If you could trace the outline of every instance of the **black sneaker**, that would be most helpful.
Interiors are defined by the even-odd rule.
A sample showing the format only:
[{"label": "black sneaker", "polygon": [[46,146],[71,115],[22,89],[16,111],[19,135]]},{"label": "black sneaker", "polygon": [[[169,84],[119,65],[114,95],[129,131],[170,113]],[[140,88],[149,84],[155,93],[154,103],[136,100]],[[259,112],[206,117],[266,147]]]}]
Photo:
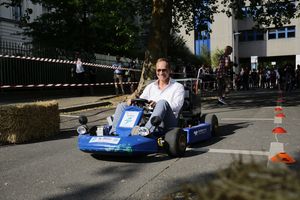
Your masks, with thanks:
[{"label": "black sneaker", "polygon": [[223,99],[219,98],[218,100],[218,104],[219,103],[223,105],[227,105],[227,104]]}]

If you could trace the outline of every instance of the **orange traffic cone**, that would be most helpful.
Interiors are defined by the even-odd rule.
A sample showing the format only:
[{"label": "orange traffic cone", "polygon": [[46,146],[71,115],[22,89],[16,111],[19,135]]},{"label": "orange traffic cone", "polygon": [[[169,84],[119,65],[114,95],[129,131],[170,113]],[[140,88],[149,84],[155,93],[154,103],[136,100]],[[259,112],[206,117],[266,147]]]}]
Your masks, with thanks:
[{"label": "orange traffic cone", "polygon": [[276,108],[275,106],[275,111],[282,111],[283,110],[281,106],[277,106]]},{"label": "orange traffic cone", "polygon": [[276,114],[276,117],[283,118],[287,117],[284,115],[286,114],[280,113]]},{"label": "orange traffic cone", "polygon": [[274,134],[284,134],[288,132],[284,129],[285,128],[280,127],[277,127],[273,129],[272,132]]},{"label": "orange traffic cone", "polygon": [[270,159],[273,162],[280,162],[288,164],[292,164],[296,162],[296,160],[286,153],[285,152],[281,152],[279,153],[278,153]]},{"label": "orange traffic cone", "polygon": [[278,98],[277,102],[280,103],[284,102],[285,100],[282,98]]}]

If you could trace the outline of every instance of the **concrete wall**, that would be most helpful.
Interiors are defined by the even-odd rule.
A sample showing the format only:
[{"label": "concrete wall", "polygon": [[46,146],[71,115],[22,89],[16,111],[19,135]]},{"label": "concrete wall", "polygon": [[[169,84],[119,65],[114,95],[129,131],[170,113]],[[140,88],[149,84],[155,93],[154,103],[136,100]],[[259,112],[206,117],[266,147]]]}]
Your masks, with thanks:
[{"label": "concrete wall", "polygon": [[220,14],[215,16],[215,20],[211,25],[212,32],[211,35],[211,51],[214,52],[218,49],[220,50],[224,49],[224,47],[228,45],[232,46],[233,42],[233,22],[232,18],[228,18],[225,14]]},{"label": "concrete wall", "polygon": [[186,34],[185,29],[182,27],[180,30],[180,31],[179,35],[182,36],[186,43],[185,43],[188,49],[194,54],[195,54],[195,33],[196,32],[192,31],[188,34]]},{"label": "concrete wall", "polygon": [[[295,29],[296,33],[294,38],[288,38],[274,39],[268,40],[268,35],[269,34],[265,33],[263,42],[261,41],[239,42],[238,48],[239,50],[239,57],[243,58],[252,56],[267,57],[272,56],[276,56],[295,55],[300,54],[300,19],[296,19],[298,20],[292,20],[292,23],[285,26],[295,26]],[[242,20],[244,21],[239,21],[239,30],[248,30],[252,29],[253,25],[250,20]]]}]

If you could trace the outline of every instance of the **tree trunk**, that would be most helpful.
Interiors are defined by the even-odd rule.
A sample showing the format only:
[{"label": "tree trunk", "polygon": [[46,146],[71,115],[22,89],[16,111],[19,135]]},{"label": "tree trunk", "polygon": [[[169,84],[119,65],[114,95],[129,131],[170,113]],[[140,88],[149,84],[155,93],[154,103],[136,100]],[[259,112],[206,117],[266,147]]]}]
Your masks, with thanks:
[{"label": "tree trunk", "polygon": [[135,96],[139,96],[149,81],[155,79],[156,75],[155,70],[155,64],[157,59],[161,57],[168,58],[168,53],[169,41],[172,23],[172,6],[173,0],[153,0],[153,6],[151,24],[147,49],[145,53],[145,57],[142,70],[141,76],[137,90],[132,94]]}]

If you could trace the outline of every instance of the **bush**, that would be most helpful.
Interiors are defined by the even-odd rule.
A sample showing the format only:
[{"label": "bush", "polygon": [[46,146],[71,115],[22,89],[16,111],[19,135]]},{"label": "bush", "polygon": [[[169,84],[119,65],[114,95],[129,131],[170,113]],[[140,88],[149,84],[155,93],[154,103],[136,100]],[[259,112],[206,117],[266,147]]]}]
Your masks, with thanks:
[{"label": "bush", "polygon": [[213,199],[218,200],[275,200],[273,199],[282,200],[295,200],[300,198],[300,178],[299,171],[295,172],[288,169],[277,166],[273,166],[272,168],[267,168],[265,164],[259,164],[255,163],[245,164],[241,162],[233,162],[230,167],[219,172],[215,178],[208,183],[186,185],[182,190],[168,195],[163,198],[165,200],[182,200],[186,199],[191,200],[197,199],[205,200],[209,200]]}]

